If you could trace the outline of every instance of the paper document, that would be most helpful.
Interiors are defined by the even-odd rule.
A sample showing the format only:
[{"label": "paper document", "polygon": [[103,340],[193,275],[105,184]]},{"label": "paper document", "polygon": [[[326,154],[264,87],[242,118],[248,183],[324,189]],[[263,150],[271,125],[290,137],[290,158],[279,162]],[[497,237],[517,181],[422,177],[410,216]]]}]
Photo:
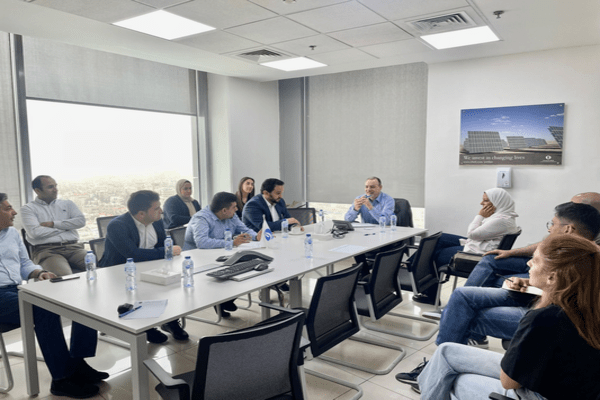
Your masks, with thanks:
[{"label": "paper document", "polygon": [[350,245],[346,244],[348,245],[343,245],[330,250],[329,251],[348,254],[352,254],[361,252],[367,249],[367,247],[363,246],[354,245]]},{"label": "paper document", "polygon": [[140,306],[140,308],[121,318],[121,319],[126,320],[131,319],[154,318],[159,317],[165,310],[168,302],[168,298],[163,300],[158,300],[138,301],[134,303],[134,309]]},{"label": "paper document", "polygon": [[542,290],[538,288],[533,286],[529,286],[527,287],[525,292],[521,292],[518,290],[516,290],[509,288],[505,280],[501,288],[511,291],[522,293],[526,293],[538,296],[541,296],[543,292]]},{"label": "paper document", "polygon": [[352,226],[355,228],[373,228],[377,226],[379,226],[378,225],[366,223],[352,223]]}]

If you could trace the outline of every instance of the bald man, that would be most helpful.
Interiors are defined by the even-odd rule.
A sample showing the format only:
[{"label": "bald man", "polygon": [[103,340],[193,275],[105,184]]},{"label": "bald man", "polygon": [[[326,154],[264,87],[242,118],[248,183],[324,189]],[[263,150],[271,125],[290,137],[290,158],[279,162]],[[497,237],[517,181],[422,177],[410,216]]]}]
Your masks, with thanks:
[{"label": "bald man", "polygon": [[[528,268],[527,263],[537,248],[540,242],[528,246],[520,248],[508,250],[494,250],[487,252],[471,273],[464,286],[497,287],[501,287],[503,280],[495,275],[528,277]],[[574,195],[570,202],[586,204],[596,208],[600,213],[600,194],[595,192],[586,192]],[[596,243],[600,244],[600,234],[595,239]]]}]

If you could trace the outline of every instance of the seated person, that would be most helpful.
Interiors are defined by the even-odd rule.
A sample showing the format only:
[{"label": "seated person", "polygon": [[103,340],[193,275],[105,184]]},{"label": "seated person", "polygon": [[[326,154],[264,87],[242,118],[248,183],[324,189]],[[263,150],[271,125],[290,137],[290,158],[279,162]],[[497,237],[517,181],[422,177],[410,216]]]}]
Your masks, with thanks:
[{"label": "seated person", "polygon": [[185,225],[189,222],[192,216],[201,209],[201,207],[198,201],[192,198],[192,186],[191,182],[185,179],[180,179],[176,185],[176,195],[170,197],[165,201],[163,218],[165,227],[167,229],[171,229]]},{"label": "seated person", "polygon": [[281,230],[281,224],[284,219],[287,219],[289,227],[295,224],[301,225],[297,219],[291,217],[287,209],[286,204],[282,197],[284,190],[284,182],[275,178],[269,178],[264,181],[261,186],[261,195],[252,197],[246,204],[243,211],[243,223],[249,228],[257,232],[262,229],[263,219],[266,219],[269,229],[273,232]]},{"label": "seated person", "polygon": [[[108,373],[98,371],[89,366],[84,359],[95,355],[97,343],[97,331],[75,322],[72,322],[70,348],[67,348],[60,316],[33,305],[34,328],[39,345],[52,378],[50,391],[53,395],[77,398],[89,398],[98,394],[99,389],[95,384],[110,377]],[[0,323],[21,326],[18,296],[18,288],[22,280],[35,279],[44,280],[56,277],[53,273],[44,270],[30,260],[19,233],[13,226],[14,219],[17,213],[11,206],[5,193],[0,193],[0,266],[2,266],[0,274]]]},{"label": "seated person", "polygon": [[344,220],[352,222],[360,215],[363,223],[379,224],[379,219],[382,214],[386,217],[386,224],[389,223],[389,218],[394,212],[394,199],[390,196],[382,192],[382,184],[380,179],[376,177],[369,177],[365,183],[365,195],[361,195],[355,198],[353,204],[345,215]]},{"label": "seated person", "polygon": [[[115,218],[109,223],[107,230],[104,254],[98,263],[99,267],[107,267],[115,265],[124,264],[128,258],[133,258],[134,262],[139,262],[163,259],[165,255],[164,242],[166,238],[166,234],[161,216],[162,212],[158,193],[148,190],[142,190],[131,194],[127,204],[128,212]],[[172,334],[176,340],[186,340],[190,337],[181,326],[179,320],[174,320],[162,325],[161,329]],[[162,343],[167,340],[167,336],[154,327],[146,332],[148,341],[152,343]],[[173,256],[181,254],[181,248],[173,245]]]},{"label": "seated person", "polygon": [[244,177],[239,181],[238,189],[236,193],[238,210],[237,208],[236,214],[241,221],[242,219],[242,215],[243,209],[245,205],[255,194],[255,188],[254,186],[255,182],[253,178],[249,177]]},{"label": "seated person", "polygon": [[[511,276],[518,276],[526,278],[528,269],[527,262],[531,257],[538,245],[538,243],[526,247],[508,250],[494,250],[487,252],[471,273],[465,284],[467,286],[501,287],[503,280],[496,275]],[[572,208],[568,208],[558,214],[558,206],[557,209],[557,214],[554,219],[546,224],[549,230],[555,224],[559,224],[558,228],[564,231],[578,229],[576,221],[580,221],[580,226],[585,219],[571,214]],[[572,203],[589,205],[600,211],[600,194],[596,193],[584,193],[574,196],[571,200]],[[596,237],[596,242],[600,244],[600,237]],[[586,229],[583,224],[580,229]],[[574,224],[566,223],[564,222],[574,222]]]},{"label": "seated person", "polygon": [[[260,240],[261,232],[257,233],[249,228],[241,222],[236,214],[237,208],[237,198],[233,193],[221,192],[214,195],[209,208],[204,208],[193,216],[186,230],[184,246],[184,250],[194,249],[197,248],[202,249],[225,248],[225,232],[228,228],[232,234],[234,247],[252,240]],[[234,311],[238,309],[233,300],[221,304],[221,317],[230,317],[229,311]]]},{"label": "seated person", "polygon": [[440,346],[418,378],[418,385],[412,386],[416,390],[420,389],[421,399],[484,399],[493,391],[515,399],[566,399],[597,400],[600,396],[600,318],[600,250],[593,242],[576,235],[549,235],[537,248],[530,263],[530,284],[544,290],[541,298],[522,319],[508,349],[504,355],[455,343],[446,343]]}]

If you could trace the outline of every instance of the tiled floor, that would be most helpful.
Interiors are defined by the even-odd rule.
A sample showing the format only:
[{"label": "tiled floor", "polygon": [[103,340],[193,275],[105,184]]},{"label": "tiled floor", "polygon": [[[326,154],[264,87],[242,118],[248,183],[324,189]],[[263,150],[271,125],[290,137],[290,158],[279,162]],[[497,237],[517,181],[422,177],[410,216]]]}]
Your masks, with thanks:
[{"label": "tiled floor", "polygon": [[[361,334],[369,335],[378,339],[398,344],[406,350],[406,355],[392,371],[385,375],[374,375],[350,368],[343,367],[320,360],[311,360],[306,363],[306,368],[327,374],[360,385],[364,392],[363,399],[370,400],[401,399],[419,399],[419,395],[413,392],[409,386],[397,382],[394,377],[397,373],[411,370],[421,362],[424,356],[428,358],[436,351],[435,334],[430,340],[422,342],[375,332]],[[260,320],[260,308],[254,304],[249,310],[240,309],[218,326],[188,320],[186,329],[192,339],[187,342],[178,342],[172,339],[163,345],[149,344],[149,353],[167,370],[177,374],[193,369],[197,350],[195,344],[199,337],[224,332],[251,325]],[[98,345],[97,356],[87,361],[96,369],[109,372],[111,376],[106,382],[100,385],[101,393],[95,399],[111,399],[118,400],[131,398],[131,373],[128,350],[100,341]],[[332,356],[375,368],[383,368],[399,353],[385,348],[348,340],[326,353]],[[307,374],[308,398],[312,400],[348,400],[356,393],[347,388],[312,376]],[[16,357],[10,357],[15,383],[13,390],[7,394],[0,394],[0,399],[25,399],[30,397],[26,393],[23,359]],[[384,317],[383,321],[387,326],[418,335],[428,331],[434,325],[389,317]],[[412,302],[410,293],[403,293],[404,301],[394,311],[407,314],[420,315],[423,311],[430,311],[434,307]],[[41,392],[38,399],[60,399],[49,393],[51,378],[44,363],[38,362]],[[3,335],[9,351],[20,351],[20,329]],[[309,294],[318,278],[318,274],[309,274],[304,277],[303,284],[304,298],[308,305]],[[496,351],[503,352],[499,340],[490,338],[490,349]],[[449,298],[452,284],[448,283],[443,289],[442,296],[443,304]],[[215,312],[211,309],[196,314],[214,320]],[[247,304],[246,300],[237,300],[238,306]],[[152,388],[151,399],[159,399]],[[151,388],[158,383],[151,377]],[[0,368],[3,384],[5,379],[3,369]]]}]

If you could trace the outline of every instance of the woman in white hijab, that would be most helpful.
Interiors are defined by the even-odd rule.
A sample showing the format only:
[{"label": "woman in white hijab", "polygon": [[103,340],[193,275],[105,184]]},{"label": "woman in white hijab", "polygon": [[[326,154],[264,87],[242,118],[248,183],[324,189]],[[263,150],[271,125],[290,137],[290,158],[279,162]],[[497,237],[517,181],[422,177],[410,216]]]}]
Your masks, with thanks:
[{"label": "woman in white hijab", "polygon": [[180,179],[176,185],[176,195],[169,197],[164,204],[163,209],[163,216],[165,228],[170,229],[184,225],[188,223],[193,215],[201,209],[199,202],[192,198],[192,185],[190,181],[185,179]]}]

